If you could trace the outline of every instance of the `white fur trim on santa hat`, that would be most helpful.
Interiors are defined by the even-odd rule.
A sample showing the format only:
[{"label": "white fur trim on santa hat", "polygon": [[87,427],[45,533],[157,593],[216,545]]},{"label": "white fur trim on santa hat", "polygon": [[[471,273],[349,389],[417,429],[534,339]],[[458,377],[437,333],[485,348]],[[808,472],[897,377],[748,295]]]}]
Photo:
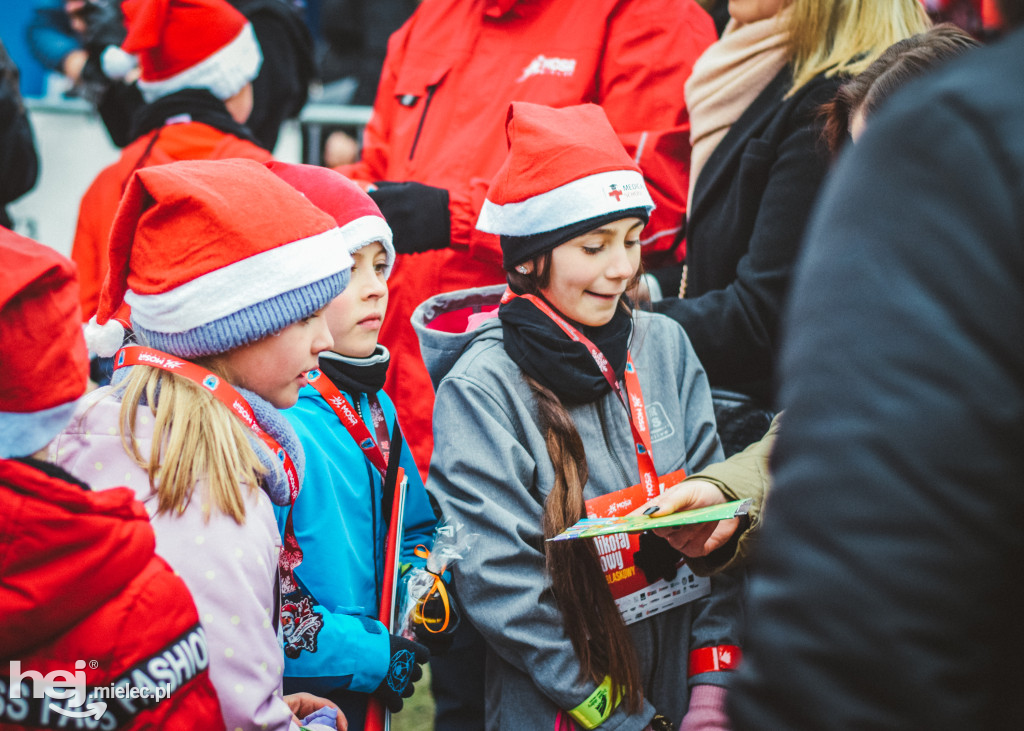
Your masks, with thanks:
[{"label": "white fur trim on santa hat", "polygon": [[509,236],[526,236],[555,230],[582,221],[617,211],[646,207],[650,212],[654,205],[641,174],[632,170],[612,170],[584,177],[522,201],[501,205],[485,199],[476,227],[483,232]]},{"label": "white fur trim on santa hat", "polygon": [[80,399],[39,411],[21,413],[17,412],[0,412],[0,458],[6,459],[31,456],[51,442],[70,422]]},{"label": "white fur trim on santa hat", "polygon": [[384,248],[387,260],[386,276],[389,276],[395,260],[395,254],[392,231],[382,216],[372,215],[366,215],[352,220],[341,227],[349,253],[354,252],[376,241],[380,241]]},{"label": "white fur trim on santa hat", "polygon": [[229,43],[205,59],[173,76],[157,81],[148,81],[140,79],[137,83],[145,101],[149,103],[175,92],[188,88],[208,89],[212,94],[222,100],[226,100],[233,96],[258,75],[263,58],[251,24],[247,22],[237,36]]},{"label": "white fur trim on santa hat", "polygon": [[279,295],[310,284],[351,268],[353,262],[348,250],[346,239],[340,229],[334,228],[325,232],[264,251],[197,277],[164,293],[148,295],[139,294],[129,290],[124,299],[132,309],[132,319],[145,329],[167,334],[187,332]]}]

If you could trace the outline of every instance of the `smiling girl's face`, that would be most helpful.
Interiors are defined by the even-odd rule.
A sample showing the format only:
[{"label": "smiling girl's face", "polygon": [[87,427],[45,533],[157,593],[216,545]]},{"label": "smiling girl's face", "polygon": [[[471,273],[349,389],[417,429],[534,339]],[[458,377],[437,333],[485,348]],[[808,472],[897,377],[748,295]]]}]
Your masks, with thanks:
[{"label": "smiling girl's face", "polygon": [[562,314],[583,325],[596,326],[607,324],[614,314],[620,300],[639,268],[641,255],[640,234],[644,226],[642,219],[633,217],[610,222],[560,245],[552,250],[551,266],[548,284],[539,291]]}]

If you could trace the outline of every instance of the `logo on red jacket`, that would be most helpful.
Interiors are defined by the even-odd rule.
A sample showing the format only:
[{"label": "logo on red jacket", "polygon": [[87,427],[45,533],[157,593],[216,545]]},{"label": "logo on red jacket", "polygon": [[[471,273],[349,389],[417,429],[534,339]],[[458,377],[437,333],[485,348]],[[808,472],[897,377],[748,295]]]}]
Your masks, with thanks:
[{"label": "logo on red jacket", "polygon": [[523,69],[521,76],[517,79],[517,83],[523,82],[528,78],[539,75],[551,75],[565,77],[573,76],[577,63],[576,59],[569,59],[550,57],[539,54]]}]

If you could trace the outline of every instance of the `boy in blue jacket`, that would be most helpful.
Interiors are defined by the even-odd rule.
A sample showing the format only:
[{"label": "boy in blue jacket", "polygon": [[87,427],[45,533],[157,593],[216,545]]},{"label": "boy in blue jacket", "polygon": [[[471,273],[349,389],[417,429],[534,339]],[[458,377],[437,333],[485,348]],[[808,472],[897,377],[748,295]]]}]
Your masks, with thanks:
[{"label": "boy in blue jacket", "polygon": [[[284,412],[301,440],[306,456],[304,485],[292,508],[292,522],[304,558],[295,571],[304,591],[300,598],[286,597],[282,609],[285,666],[285,692],[305,691],[331,698],[344,710],[351,731],[363,729],[367,700],[372,694],[393,712],[400,710],[430,653],[425,646],[391,633],[377,620],[382,588],[390,501],[382,494],[388,458],[398,459],[408,479],[400,562],[423,565],[413,552],[418,543],[430,547],[436,519],[408,446],[403,443],[398,454],[388,454],[396,418],[394,406],[382,389],[389,361],[388,349],[376,342],[388,301],[387,279],[395,258],[391,231],[376,205],[358,186],[329,168],[274,162],[266,163],[269,168],[337,220],[354,261],[349,285],[324,311],[335,345],[320,355],[320,369],[301,390],[297,405]],[[278,510],[278,522],[283,534],[289,510]]]}]

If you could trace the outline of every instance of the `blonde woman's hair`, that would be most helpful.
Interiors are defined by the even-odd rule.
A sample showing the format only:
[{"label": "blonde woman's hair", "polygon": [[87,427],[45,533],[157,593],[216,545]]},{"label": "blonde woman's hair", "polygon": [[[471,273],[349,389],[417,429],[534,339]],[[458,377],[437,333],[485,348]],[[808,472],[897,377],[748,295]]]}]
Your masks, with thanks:
[{"label": "blonde woman's hair", "polygon": [[[242,525],[245,517],[245,496],[242,489],[255,490],[266,471],[248,440],[247,429],[231,411],[197,384],[179,375],[146,366],[135,366],[119,387],[123,391],[119,425],[123,447],[136,463],[148,472],[150,485],[158,500],[156,514],[169,513],[181,514],[195,497],[196,484],[201,482],[208,491],[208,499],[203,500],[205,517],[209,518],[210,504]],[[149,455],[142,455],[134,436],[138,412],[144,403],[155,419],[152,447]]]},{"label": "blonde woman's hair", "polygon": [[789,39],[790,61],[793,71],[793,84],[790,96],[818,74],[853,76],[863,71],[893,43],[929,29],[931,23],[920,0],[791,0],[789,17]]}]

